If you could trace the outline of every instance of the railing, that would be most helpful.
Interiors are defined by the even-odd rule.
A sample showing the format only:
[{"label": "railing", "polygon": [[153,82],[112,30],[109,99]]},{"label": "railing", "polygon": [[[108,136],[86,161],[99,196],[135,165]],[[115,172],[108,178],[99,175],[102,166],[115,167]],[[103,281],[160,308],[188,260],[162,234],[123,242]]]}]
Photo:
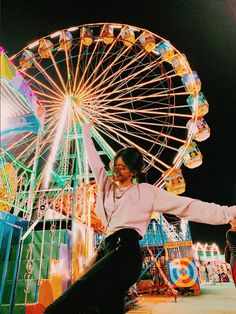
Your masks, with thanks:
[{"label": "railing", "polygon": [[19,263],[20,251],[20,239],[24,228],[4,220],[0,220],[0,234],[1,260],[3,260],[3,268],[1,277],[0,292],[0,304],[2,304],[4,290],[6,281],[7,271],[10,255],[10,250],[14,240],[14,243],[16,243],[17,249],[16,257],[14,266],[12,283],[8,313],[13,313],[15,294],[17,279]]}]

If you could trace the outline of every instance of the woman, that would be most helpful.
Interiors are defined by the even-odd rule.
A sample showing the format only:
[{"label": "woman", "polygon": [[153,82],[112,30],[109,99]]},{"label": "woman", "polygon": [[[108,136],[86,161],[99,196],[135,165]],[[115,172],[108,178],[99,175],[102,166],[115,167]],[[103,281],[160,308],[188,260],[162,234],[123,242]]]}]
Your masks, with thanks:
[{"label": "woman", "polygon": [[106,227],[106,236],[103,247],[103,251],[100,255],[99,260],[60,297],[47,308],[45,313],[83,313],[92,303],[99,302],[99,314],[123,314],[124,305],[123,300],[125,291],[137,281],[141,272],[142,264],[139,241],[144,235],[148,226],[153,211],[171,214],[196,222],[212,224],[226,224],[236,216],[236,206],[227,207],[175,195],[145,182],[140,182],[143,166],[143,157],[139,151],[131,147],[120,150],[114,158],[113,180],[108,176],[95,148],[90,133],[91,125],[84,125],[83,130],[83,139],[89,163],[97,182],[99,191],[97,202],[96,212]]},{"label": "woman", "polygon": [[230,263],[231,270],[232,272],[232,277],[235,285],[236,287],[236,219],[232,219],[234,220],[230,221],[231,227],[232,228],[228,230],[226,234],[226,239],[225,258],[227,263]]}]

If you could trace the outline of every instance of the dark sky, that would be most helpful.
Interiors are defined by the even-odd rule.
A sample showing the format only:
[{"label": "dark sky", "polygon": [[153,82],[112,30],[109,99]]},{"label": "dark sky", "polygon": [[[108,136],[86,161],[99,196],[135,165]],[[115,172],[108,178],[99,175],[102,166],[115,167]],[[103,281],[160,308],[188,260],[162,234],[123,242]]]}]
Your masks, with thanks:
[{"label": "dark sky", "polygon": [[[210,105],[210,109],[205,118],[211,129],[211,136],[208,140],[198,144],[204,158],[203,164],[195,169],[182,168],[187,185],[184,195],[211,202],[227,205],[236,204],[236,170],[235,163],[236,149],[235,145],[236,131],[235,123],[236,111],[236,85],[235,81],[236,65],[236,0],[183,0],[103,1],[97,1],[95,5],[90,1],[78,1],[76,6],[74,1],[25,1],[1,0],[1,29],[0,44],[5,47],[9,56],[13,54],[35,40],[61,29],[86,23],[95,22],[112,22],[125,23],[147,29],[168,40],[180,51],[184,53],[187,57],[192,69],[197,72],[202,82],[202,90]],[[222,247],[225,241],[225,232],[230,225],[214,226],[190,223],[193,241],[216,242]]]}]

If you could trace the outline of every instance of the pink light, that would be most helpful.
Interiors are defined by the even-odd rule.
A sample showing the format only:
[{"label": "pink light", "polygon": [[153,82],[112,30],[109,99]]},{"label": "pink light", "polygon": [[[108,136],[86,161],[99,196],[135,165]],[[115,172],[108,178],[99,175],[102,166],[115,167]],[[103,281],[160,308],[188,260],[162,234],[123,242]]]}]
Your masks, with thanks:
[{"label": "pink light", "polygon": [[15,63],[11,60],[9,58],[8,62],[9,61],[11,65],[15,65]]},{"label": "pink light", "polygon": [[0,46],[0,52],[5,52],[7,50],[5,48]]}]

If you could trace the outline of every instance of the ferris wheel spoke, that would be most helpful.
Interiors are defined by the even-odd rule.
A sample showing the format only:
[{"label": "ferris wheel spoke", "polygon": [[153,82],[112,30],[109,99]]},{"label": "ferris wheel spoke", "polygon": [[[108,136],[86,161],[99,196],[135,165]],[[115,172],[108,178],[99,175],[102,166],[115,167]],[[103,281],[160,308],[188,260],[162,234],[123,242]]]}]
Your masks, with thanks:
[{"label": "ferris wheel spoke", "polygon": [[[94,86],[96,82],[102,79],[112,68],[124,55],[129,49],[130,51],[130,47],[126,47],[123,51],[119,51],[121,52],[117,55],[116,56],[113,61],[109,63],[109,64],[94,80],[87,86],[86,87],[87,83],[81,90],[82,95],[88,90]],[[97,70],[97,66],[94,70],[94,72],[95,74]]]},{"label": "ferris wheel spoke", "polygon": [[[122,111],[124,108],[124,112],[126,111],[133,110],[129,108],[131,105],[134,111],[135,110],[142,110],[138,108],[143,105],[139,103],[146,100],[146,108],[147,106],[147,98],[149,98],[150,102],[150,106],[156,107],[157,101],[154,102],[155,97],[162,98],[167,96],[167,93],[166,95],[162,94],[151,94],[153,95],[138,96],[122,97],[117,96],[116,98],[107,100],[104,103],[103,100],[96,100],[96,101],[92,103],[92,106],[96,105],[97,109],[106,110],[107,107],[111,111],[113,107],[115,109],[113,110]],[[182,96],[186,94],[185,92],[176,92],[174,93],[168,94],[169,97],[180,96]],[[85,103],[85,107],[88,111],[91,106],[89,102],[87,106]],[[152,113],[150,112],[154,111],[149,108],[146,112]],[[164,115],[168,113],[163,111],[159,113]],[[123,107],[128,104],[128,108]],[[186,108],[189,106],[185,105],[187,106],[185,106],[181,108]],[[113,104],[110,107],[109,104]],[[189,116],[188,114],[185,116]]]},{"label": "ferris wheel spoke", "polygon": [[[35,94],[36,93],[39,91],[39,87],[37,86],[40,86],[44,91],[44,89],[48,91],[52,94],[58,97],[56,98],[57,100],[59,96],[57,92],[53,90],[45,84],[44,84],[38,80],[33,76],[32,76],[26,72],[24,72],[20,71],[22,75],[26,76],[29,80],[30,78],[31,85],[32,83],[36,83],[34,87],[38,89],[34,89]],[[45,93],[43,94],[48,96],[46,97],[50,97]],[[64,95],[63,96],[64,98]]]},{"label": "ferris wheel spoke", "polygon": [[[151,126],[155,127],[155,128],[159,126],[161,128],[171,128],[181,129],[185,131],[187,131],[187,130],[186,126],[181,126],[170,124],[165,123],[165,121],[158,121],[162,123],[145,123],[143,124],[136,120],[131,120],[128,118],[123,118],[125,117],[120,118],[110,115],[101,117],[101,115],[98,117],[97,115],[96,119],[105,123],[108,121],[114,124],[119,123],[129,128],[129,132],[130,134],[135,133],[136,135],[135,131],[136,129],[139,133],[143,133],[146,137],[148,133],[150,137],[151,136],[155,136],[154,138],[156,139],[161,136],[162,137],[167,139],[171,139],[177,142],[178,143],[182,143],[185,141],[184,140],[177,137],[174,137],[162,132],[150,128]],[[153,118],[149,120],[153,121]]]},{"label": "ferris wheel spoke", "polygon": [[79,52],[77,58],[75,73],[73,80],[73,85],[72,94],[75,95],[76,93],[77,86],[76,85],[80,72],[80,66],[82,55],[82,47],[83,47],[80,43],[79,48]]},{"label": "ferris wheel spoke", "polygon": [[[148,95],[144,94],[144,92],[142,93],[138,96],[134,97],[131,96],[127,98],[118,97],[124,92],[122,96],[134,91],[139,90],[145,86],[146,85],[155,83],[161,81],[160,77],[157,78],[150,81],[141,83],[139,84],[135,84],[135,86],[131,86],[126,88],[112,91],[112,95],[111,93],[104,94],[99,94],[98,98],[97,96],[96,98],[96,102],[100,102],[104,103],[109,102],[112,100],[123,101],[121,100],[126,100],[130,101],[131,97],[135,99],[142,100],[142,99],[160,97],[165,97],[167,98],[172,96],[185,95],[189,95],[189,93],[185,91],[186,92],[173,92],[178,89],[182,89],[182,85],[175,88],[172,88],[171,91],[166,88],[162,88],[160,91],[156,92],[156,88],[145,89],[147,90],[144,90],[149,92],[153,89],[154,89],[155,93]],[[88,102],[92,100],[97,95],[93,95],[93,97],[91,98],[86,98],[82,100]],[[109,99],[103,96],[111,96],[111,95],[115,97],[111,99]],[[118,94],[117,97],[114,96],[114,94]]]},{"label": "ferris wheel spoke", "polygon": [[85,69],[84,69],[78,85],[74,91],[75,96],[78,93],[82,86],[84,87],[86,85],[93,75],[93,74],[95,71],[94,69],[93,73],[88,75],[88,77],[87,81],[84,82],[84,79],[88,73],[88,69],[89,70],[93,60],[95,52],[96,52],[97,47],[99,44],[99,42],[97,41],[93,50],[91,54],[90,55],[89,59],[86,63]]},{"label": "ferris wheel spoke", "polygon": [[[60,94],[64,96],[65,89],[64,91],[60,89],[60,88],[53,78],[49,75],[45,69],[39,64],[35,58],[34,59],[34,64],[36,67],[40,72],[48,81],[51,85],[55,87],[55,88]],[[64,86],[63,87],[64,89]]]},{"label": "ferris wheel spoke", "polygon": [[[113,91],[114,89],[114,84],[118,85],[122,83],[124,86],[124,81],[128,78],[124,78],[120,80],[116,81],[116,80],[118,76],[118,79],[121,73],[126,71],[133,63],[137,63],[139,59],[143,58],[145,55],[145,53],[141,51],[141,52],[137,54],[135,59],[131,59],[129,63],[123,65],[123,62],[121,61],[119,69],[113,73],[111,73],[108,77],[106,74],[108,69],[106,67],[106,72],[103,72],[103,77],[101,77],[101,81],[93,87],[86,93],[82,91],[81,94],[83,98],[86,98],[86,95],[97,94],[101,94],[110,87],[113,86]],[[118,64],[119,59],[118,59],[116,64],[114,65],[117,66]],[[102,88],[98,88],[103,85],[105,86]]]},{"label": "ferris wheel spoke", "polygon": [[[62,101],[57,98],[53,96],[51,96],[44,92],[44,93],[39,91],[35,91],[36,96],[40,96],[38,97],[41,98],[40,102],[43,103],[51,103],[53,105],[55,103],[62,103],[60,102]],[[51,100],[46,100],[46,99],[50,99]]]},{"label": "ferris wheel spoke", "polygon": [[66,84],[64,84],[64,82],[61,76],[62,81],[65,91],[66,94],[72,95],[72,76],[73,70],[70,66],[69,55],[67,49],[65,50],[66,62]]},{"label": "ferris wheel spoke", "polygon": [[[58,85],[56,83],[56,87],[54,84],[55,87],[61,91],[61,94],[64,94],[66,91],[66,85],[63,78],[59,68],[54,57],[53,53],[50,51],[49,50],[51,60],[58,77],[61,84],[63,88],[64,92],[60,89]],[[68,79],[68,71],[67,73],[67,77],[65,79],[69,80]],[[68,57],[66,54],[66,59],[68,62]],[[67,71],[68,69],[68,63],[67,65]],[[54,81],[53,81],[54,83],[53,84],[56,82]],[[48,77],[47,74],[46,76]],[[66,52],[67,54],[67,51]]]},{"label": "ferris wheel spoke", "polygon": [[[12,144],[7,147],[8,151],[12,151],[16,146],[18,142],[15,142],[15,140]],[[24,135],[21,139],[21,141],[25,141],[23,140],[29,135],[28,134]],[[1,150],[2,148],[4,152],[5,151],[4,146],[1,146]]]},{"label": "ferris wheel spoke", "polygon": [[[164,162],[159,159],[148,152],[142,147],[128,138],[124,136],[121,134],[119,134],[118,137],[119,137],[116,141],[121,144],[123,139],[123,145],[127,145],[127,144],[138,149],[143,155],[144,153],[146,160],[149,157],[156,162],[160,164],[166,168],[167,170],[169,167],[169,165],[168,165]],[[113,129],[108,127],[107,129],[112,133],[117,134]],[[99,129],[100,132],[104,133],[103,129]],[[106,135],[110,137],[110,133],[106,133]],[[160,168],[157,169],[162,172],[164,171]],[[101,123],[104,128],[105,124]],[[112,138],[113,140],[115,139],[113,138]]]},{"label": "ferris wheel spoke", "polygon": [[[90,69],[89,68],[93,60],[93,59],[96,49],[93,49],[92,53],[90,55],[89,61],[87,62],[85,62],[85,66],[84,70],[82,67],[82,74],[78,84],[74,90],[74,94],[81,97],[81,90],[86,86],[84,85],[88,84],[91,78],[91,74],[88,73]],[[96,73],[97,69],[99,66],[101,62],[101,60],[95,67],[95,69],[93,69],[93,73]],[[77,68],[81,67],[81,65],[77,63]],[[87,74],[88,76],[88,78],[86,80],[85,78]],[[80,60],[82,59],[82,57],[79,61],[78,59],[78,62],[82,63]],[[97,41],[96,46],[97,48],[98,43]],[[82,44],[80,46],[82,49]],[[105,57],[104,55],[103,58]]]},{"label": "ferris wheel spoke", "polygon": [[[156,103],[152,103],[150,104],[154,107],[153,108],[143,109],[143,105],[141,110],[138,106],[133,109],[124,107],[124,103],[123,102],[121,103],[122,107],[114,106],[103,105],[95,106],[95,110],[93,106],[87,106],[86,109],[89,112],[97,112],[95,111],[99,109],[99,114],[105,114],[106,111],[109,115],[113,114],[116,115],[120,115],[128,113],[134,113],[137,115],[147,115],[158,116],[158,115],[165,116],[172,116],[188,118],[188,119],[192,117],[192,115],[190,114],[178,113],[170,111],[172,108],[172,110],[176,110],[176,106],[171,106],[164,108],[162,108],[156,107]],[[187,105],[180,107],[183,108],[187,108],[188,106]],[[165,109],[169,111],[161,111]]]},{"label": "ferris wheel spoke", "polygon": [[[138,128],[136,123],[131,123],[133,124],[128,125],[129,129],[124,129],[121,127],[119,127],[120,132],[129,133],[129,136],[139,136],[139,134],[142,134],[143,137],[147,139],[149,138],[153,141],[151,142],[155,142],[164,143],[159,141],[157,136],[156,131],[150,128],[148,133],[146,132],[146,128],[142,129]],[[163,123],[158,125],[162,128],[165,126],[166,127],[166,125],[164,125]],[[114,128],[116,128],[116,124],[111,122],[110,124],[112,124]],[[125,119],[123,123],[126,126],[124,127],[128,126],[125,124]],[[148,126],[151,126],[152,124],[149,123]],[[153,124],[153,126],[157,127],[156,126],[156,124]],[[157,135],[162,135],[162,133],[161,133]],[[175,148],[172,149],[176,150]],[[166,137],[165,138],[166,140]]]},{"label": "ferris wheel spoke", "polygon": [[[15,140],[13,144],[9,146],[8,145],[8,150],[17,150],[19,146],[23,145],[25,143],[29,142],[33,140],[33,142],[36,138],[35,135],[31,135],[30,137],[29,132],[28,132],[24,135],[26,136],[21,137],[19,140]],[[21,154],[22,153],[19,153],[19,157]]]},{"label": "ferris wheel spoke", "polygon": [[[146,118],[139,119],[135,119],[136,123],[137,123],[141,125],[151,126],[156,127],[161,127],[165,126],[169,128],[173,128],[187,130],[189,129],[186,126],[174,124],[173,123],[165,122],[165,123],[160,120],[158,124],[158,122],[153,122],[153,118],[149,117],[151,118],[144,117]],[[141,121],[144,119],[145,119],[145,121]]]},{"label": "ferris wheel spoke", "polygon": [[44,106],[45,110],[49,113],[51,112],[55,112],[55,110],[58,110],[61,106],[61,101],[53,101],[45,100],[41,100],[40,103]]},{"label": "ferris wheel spoke", "polygon": [[41,103],[45,105],[44,106],[47,112],[46,115],[53,113],[56,115],[58,115],[60,113],[61,109],[62,108],[65,101],[65,99],[63,100],[51,101],[51,102],[47,100],[41,100]]},{"label": "ferris wheel spoke", "polygon": [[140,101],[149,98],[159,97],[161,98],[166,97],[183,96],[188,95],[188,93],[186,92],[175,92],[171,93],[171,92],[165,94],[160,92],[161,93],[155,93],[150,95],[146,95],[134,97],[130,96],[131,97],[119,97],[119,94],[116,98],[112,99],[106,99],[105,102],[102,98],[102,100],[96,100],[97,103],[103,103],[105,104],[110,103],[114,101],[119,102],[119,106],[121,101],[121,103],[130,102]]},{"label": "ferris wheel spoke", "polygon": [[[113,47],[115,43],[113,42],[109,48],[102,57],[98,64],[95,67],[93,71],[93,73],[96,73],[107,56]],[[82,81],[81,79],[81,81],[78,85],[75,91],[75,94],[81,94],[81,89],[83,90],[83,88],[81,88],[83,79]],[[84,69],[82,76],[83,78],[87,72],[88,67],[85,67],[85,71]],[[86,83],[82,85],[85,87],[86,84],[89,84],[90,80],[91,80],[90,77],[89,77],[86,82]],[[90,88],[90,87],[91,86],[87,87]]]},{"label": "ferris wheel spoke", "polygon": [[[166,122],[166,117],[174,117],[189,118],[189,116],[187,115],[173,113],[173,114],[164,112],[164,114],[160,112],[156,112],[154,115],[152,111],[150,116],[148,111],[143,111],[142,113],[133,111],[131,111],[127,110],[126,113],[130,115],[128,118],[124,115],[124,111],[122,111],[120,116],[116,111],[115,113],[111,112],[105,113],[105,112],[97,114],[96,107],[95,110],[88,111],[90,116],[95,116],[99,119],[103,120],[104,121],[112,119],[117,122],[124,121],[122,122],[129,121],[133,121],[137,124],[141,126],[146,124],[147,128],[152,125],[156,127],[163,125],[174,128],[179,129],[183,129],[187,130],[187,129],[186,125],[182,126],[171,123]],[[132,117],[132,112],[135,114],[135,118]],[[164,120],[164,121],[160,120],[163,116]],[[145,122],[142,121],[145,120]]]},{"label": "ferris wheel spoke", "polygon": [[[33,139],[31,142],[31,139],[28,139],[28,141],[24,141],[20,140],[16,142],[14,147],[10,150],[8,147],[8,151],[11,151],[12,151],[15,157],[16,160],[21,162],[22,163],[26,164],[26,161],[30,155],[33,156],[35,152],[35,147],[36,139]],[[26,166],[30,167],[28,164]],[[19,153],[18,153],[19,150],[21,152]],[[14,153],[14,152],[18,152],[17,153]]]},{"label": "ferris wheel spoke", "polygon": [[[131,114],[131,118],[127,120],[130,126],[134,126],[145,131],[145,132],[150,131],[149,124],[150,126],[150,122],[143,123],[139,123],[140,119],[145,119],[146,121],[149,119],[156,121],[161,121],[156,116],[171,117],[191,118],[191,115],[183,114],[172,112],[168,112],[149,110],[135,110],[127,109],[127,108],[120,112],[117,112],[118,108],[113,112],[111,111],[115,108],[111,107],[107,114],[104,112],[99,112],[98,118],[101,119],[102,116],[104,121],[112,120],[116,122],[121,123],[121,122],[126,123],[126,120],[124,114],[127,113]],[[168,124],[165,120],[163,123],[162,121],[162,126],[164,126],[164,124],[169,127],[187,130],[187,126],[180,126],[172,124]],[[177,141],[184,142],[183,140],[179,139],[176,137],[174,138],[164,134],[167,138],[169,137]],[[133,113],[140,118],[135,117],[135,120],[132,120],[132,113]],[[97,111],[96,107],[95,110],[91,112],[91,115],[96,115],[96,109]],[[160,124],[156,123],[152,125],[158,126]],[[157,135],[163,135],[162,133],[156,134]],[[143,127],[146,125],[148,127]]]},{"label": "ferris wheel spoke", "polygon": [[[144,132],[140,132],[140,130],[137,131],[139,132],[135,132],[135,129],[137,128],[133,127],[134,131],[133,129],[132,132],[129,132],[129,137],[134,137],[134,141],[135,139],[144,140],[152,144],[152,145],[154,144],[158,145],[162,147],[169,148],[169,149],[174,151],[178,151],[178,149],[172,146],[167,145],[164,141],[160,141],[157,137],[152,136],[152,134],[148,134]],[[126,130],[118,125],[116,124],[112,124],[112,126],[111,126],[116,133],[118,134],[122,133],[125,135],[127,135],[127,130]],[[104,122],[105,124],[105,121]]]},{"label": "ferris wheel spoke", "polygon": [[[144,66],[140,71],[136,71],[136,73],[130,73],[125,77],[120,79],[122,73],[126,73],[125,72],[130,64],[138,61],[138,57],[143,57],[143,55],[140,51],[140,53],[135,60],[136,61],[133,60],[128,64],[122,67],[114,73],[113,73],[108,77],[104,80],[100,80],[102,81],[95,87],[94,86],[94,90],[92,89],[88,95],[94,94],[94,96],[99,95],[97,96],[103,97],[111,94],[111,92],[107,93],[103,92],[110,89],[108,88],[112,88],[112,94],[119,93],[123,92],[122,91],[127,91],[127,88],[130,89],[127,85],[127,83],[139,75],[147,69]],[[156,67],[156,65],[154,61],[153,63],[148,66],[149,68]],[[120,86],[124,86],[125,85],[127,86],[122,90]],[[103,88],[98,88],[103,85],[108,82]],[[86,99],[86,95],[87,94],[83,95],[83,98]]]},{"label": "ferris wheel spoke", "polygon": [[[177,137],[172,136],[168,134],[164,133],[154,130],[152,130],[149,128],[144,127],[138,124],[133,121],[127,120],[126,122],[124,119],[120,119],[117,117],[110,117],[110,121],[114,124],[115,123],[125,124],[124,125],[130,128],[135,129],[141,132],[146,135],[151,133],[152,134],[158,136],[162,136],[162,137],[167,139],[171,139],[177,142],[183,143],[186,141]],[[100,123],[104,124],[104,127],[106,127],[105,121],[104,119],[104,123],[100,121]],[[126,133],[128,132],[123,131]],[[132,132],[129,133],[132,134]]]},{"label": "ferris wheel spoke", "polygon": [[[112,85],[117,84],[117,85],[121,83],[124,85],[128,83],[131,79],[133,79],[144,72],[148,70],[150,72],[159,66],[161,62],[158,64],[157,60],[155,59],[151,62],[144,66],[144,64],[141,64],[141,70],[137,71],[137,67],[132,68],[136,70],[133,74],[132,71],[128,76],[121,79],[120,81],[114,82],[114,78],[119,77],[122,72],[125,72],[129,66],[133,63],[137,63],[137,62],[141,57],[145,57],[147,55],[142,51],[137,54],[135,58],[131,59],[131,61],[124,66],[123,66],[117,71],[106,79],[102,81],[100,82],[102,83],[95,85],[97,86],[93,88],[98,91],[97,94],[104,96],[103,91],[107,89]],[[149,84],[159,81],[159,83],[161,83],[163,79],[172,78],[177,76],[173,69],[167,73],[158,76],[158,81],[157,78],[156,78],[152,81],[149,80],[148,83]],[[106,84],[104,83],[109,82],[109,84],[108,84],[103,88],[98,89],[98,87],[102,84]],[[94,93],[94,89],[90,89],[89,94]],[[135,83],[136,89],[142,87],[142,85],[138,86],[137,87],[137,83]],[[83,98],[85,98],[87,94],[83,94]],[[134,86],[128,87],[133,90]],[[113,93],[114,93],[116,89],[114,87],[113,89]],[[170,77],[170,73],[175,73],[173,74]],[[143,75],[141,79],[142,81],[143,79]],[[110,95],[110,93],[107,94]],[[127,86],[126,89],[127,91]]]}]

